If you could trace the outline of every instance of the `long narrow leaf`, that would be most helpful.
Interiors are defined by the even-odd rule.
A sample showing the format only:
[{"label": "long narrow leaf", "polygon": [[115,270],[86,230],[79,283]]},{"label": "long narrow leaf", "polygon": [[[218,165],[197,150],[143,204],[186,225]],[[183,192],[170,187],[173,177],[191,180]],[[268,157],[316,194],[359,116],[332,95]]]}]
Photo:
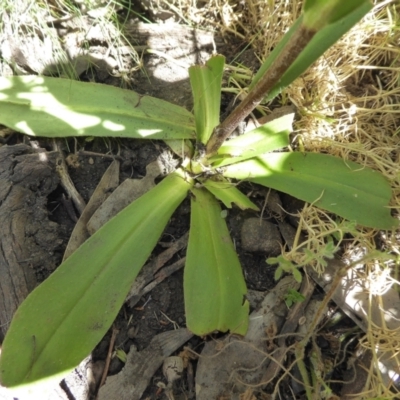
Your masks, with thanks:
[{"label": "long narrow leaf", "polygon": [[[266,99],[271,100],[276,96],[286,87],[302,74],[327,50],[372,9],[372,5],[370,1],[364,0],[362,4],[357,0],[357,7],[344,17],[334,22],[327,25],[318,32],[313,38],[301,54],[284,74],[277,85],[271,90]],[[300,29],[303,23],[305,17],[303,13],[285,35],[280,43],[274,49],[259,70],[253,80],[249,88],[250,90],[265,73],[269,68],[296,31]]]},{"label": "long narrow leaf", "polygon": [[196,123],[197,140],[202,143],[206,144],[213,130],[219,123],[222,75],[224,67],[225,57],[218,55],[211,58],[202,66],[196,65],[189,68],[189,75],[193,93],[194,103],[194,112]]},{"label": "long narrow leaf", "polygon": [[188,140],[175,140],[171,139],[173,140],[164,140],[164,141],[176,155],[178,155],[182,160],[186,158],[191,159],[194,153],[194,147],[192,141]]},{"label": "long narrow leaf", "polygon": [[184,273],[184,284],[185,306],[187,325],[192,332],[200,336],[208,334],[216,330],[244,335],[248,327],[248,321],[249,303],[244,297],[247,291],[240,264],[228,231],[225,220],[221,217],[221,209],[218,203],[206,189],[193,189],[191,223],[186,263]]},{"label": "long narrow leaf", "polygon": [[224,175],[231,178],[244,179],[284,192],[341,216],[364,226],[383,229],[390,229],[398,226],[399,222],[390,215],[389,202],[391,198],[391,188],[386,179],[379,173],[369,168],[364,168],[358,164],[335,157],[317,153],[297,153],[273,153],[226,167]]},{"label": "long narrow leaf", "polygon": [[345,17],[358,8],[368,3],[372,8],[372,2],[369,0],[354,0],[350,1],[346,0],[332,0],[328,1],[324,0],[306,0],[303,8],[305,17],[304,22],[310,29],[319,29],[319,27],[335,22]]},{"label": "long narrow leaf", "polygon": [[276,119],[262,126],[226,142],[221,146],[216,155],[209,159],[213,168],[220,167],[240,162],[245,160],[262,154],[281,149],[289,145],[289,135],[292,130],[292,125],[294,117],[294,112]]},{"label": "long narrow leaf", "polygon": [[216,181],[209,179],[205,181],[204,180],[203,184],[210,192],[228,208],[232,208],[232,203],[236,204],[239,208],[243,210],[248,209],[252,209],[259,212],[259,209],[248,197],[235,187],[233,183],[229,182],[227,179]]},{"label": "long narrow leaf", "polygon": [[100,229],[79,248],[45,281],[29,295],[16,312],[4,341],[0,361],[0,382],[6,387],[18,387],[32,382],[61,377],[86,357],[106,333],[120,309],[132,283],[156,244],[171,215],[186,195],[191,186],[182,173],[174,172],[153,189],[127,207]]},{"label": "long narrow leaf", "polygon": [[15,76],[13,77],[0,77],[0,123],[15,130],[29,135],[51,137],[80,136],[100,136],[157,139],[187,139],[194,138],[194,116],[185,109],[162,100],[147,96],[141,96],[133,91],[102,84],[82,82],[58,78],[31,76]]}]

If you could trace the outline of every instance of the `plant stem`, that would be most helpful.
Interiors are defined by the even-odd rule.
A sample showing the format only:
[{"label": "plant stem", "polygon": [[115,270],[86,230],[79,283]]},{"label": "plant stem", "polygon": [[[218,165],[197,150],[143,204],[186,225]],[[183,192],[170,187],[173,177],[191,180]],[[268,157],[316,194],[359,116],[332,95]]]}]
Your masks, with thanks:
[{"label": "plant stem", "polygon": [[284,74],[318,31],[308,29],[304,25],[300,25],[299,29],[294,33],[291,39],[263,76],[234,111],[220,124],[215,128],[206,147],[206,156],[209,157],[215,154],[224,141],[229,137],[241,121],[251,113],[260,103],[268,93],[279,81]]},{"label": "plant stem", "polygon": [[313,335],[317,332],[317,329],[326,309],[341,281],[346,274],[349,268],[353,267],[353,265],[349,266],[344,266],[338,270],[334,278],[331,286],[320,305],[305,335],[302,340],[295,345],[295,351],[297,363],[303,382],[306,393],[307,400],[312,400],[315,393],[317,393],[315,386],[315,381],[311,386],[304,360],[305,349]]}]

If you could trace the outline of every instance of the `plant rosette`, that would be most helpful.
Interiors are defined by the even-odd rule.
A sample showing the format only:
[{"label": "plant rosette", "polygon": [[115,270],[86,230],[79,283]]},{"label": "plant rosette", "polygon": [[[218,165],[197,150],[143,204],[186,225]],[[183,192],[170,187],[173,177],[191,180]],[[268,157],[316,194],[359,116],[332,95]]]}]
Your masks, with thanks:
[{"label": "plant rosette", "polygon": [[[217,331],[245,335],[248,325],[249,304],[245,297],[247,291],[240,263],[221,212],[220,202],[230,209],[234,204],[242,209],[259,210],[237,187],[231,180],[245,180],[284,192],[361,225],[381,229],[391,229],[398,226],[398,221],[392,217],[388,206],[392,195],[390,185],[382,175],[372,169],[328,155],[287,151],[294,115],[286,115],[231,140],[227,140],[237,125],[262,101],[271,99],[300,75],[320,56],[372,8],[368,0],[351,1],[337,0],[327,7],[325,0],[307,0],[304,6],[303,13],[264,63],[255,77],[243,102],[220,124],[220,99],[224,57],[216,54],[204,66],[192,66],[189,71],[194,101],[194,114],[182,108],[164,101],[130,91],[104,85],[48,77],[26,76],[0,78],[1,123],[27,135],[52,137],[83,136],[161,139],[182,159],[181,166],[152,189],[129,205],[96,232],[57,268],[55,272],[29,295],[16,312],[4,341],[0,361],[0,382],[7,387],[25,387],[52,379],[60,379],[90,353],[111,326],[134,280],[154,248],[170,218],[181,202],[191,193],[191,222],[184,277],[185,309],[188,329],[201,336]],[[314,23],[314,15],[322,16]]]}]

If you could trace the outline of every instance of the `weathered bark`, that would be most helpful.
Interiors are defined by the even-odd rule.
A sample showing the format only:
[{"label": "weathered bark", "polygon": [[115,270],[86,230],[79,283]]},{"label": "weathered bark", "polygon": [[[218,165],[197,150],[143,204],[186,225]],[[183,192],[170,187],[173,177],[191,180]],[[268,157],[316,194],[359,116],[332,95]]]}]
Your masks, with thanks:
[{"label": "weathered bark", "polygon": [[40,153],[26,145],[21,144],[13,146],[5,146],[0,148],[0,273],[0,341],[2,341],[14,313],[19,305],[36,285],[35,269],[45,268],[54,269],[55,265],[48,261],[54,259],[52,253],[60,243],[57,235],[58,227],[56,223],[49,221],[46,208],[47,195],[56,188],[58,181],[54,166],[57,153]]}]

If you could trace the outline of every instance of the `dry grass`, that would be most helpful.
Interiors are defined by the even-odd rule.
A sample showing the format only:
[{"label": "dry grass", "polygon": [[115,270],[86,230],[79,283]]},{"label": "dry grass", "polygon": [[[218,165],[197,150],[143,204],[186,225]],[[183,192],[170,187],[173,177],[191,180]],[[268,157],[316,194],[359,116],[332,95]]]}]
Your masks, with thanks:
[{"label": "dry grass", "polygon": [[[127,59],[137,67],[140,63],[138,55],[134,49],[126,40],[123,33],[124,24],[116,14],[123,8],[118,1],[110,0],[81,0],[77,1],[69,0],[27,1],[22,0],[10,1],[4,0],[0,22],[0,44],[2,42],[0,66],[0,75],[36,73],[41,74],[56,74],[60,76],[76,79],[87,64],[96,66],[97,61],[106,58],[102,55],[90,54],[89,47],[92,42],[105,42],[110,51],[112,64],[106,66],[109,73],[124,77],[132,72],[127,66]],[[66,26],[76,34],[68,36],[62,33]]]}]

